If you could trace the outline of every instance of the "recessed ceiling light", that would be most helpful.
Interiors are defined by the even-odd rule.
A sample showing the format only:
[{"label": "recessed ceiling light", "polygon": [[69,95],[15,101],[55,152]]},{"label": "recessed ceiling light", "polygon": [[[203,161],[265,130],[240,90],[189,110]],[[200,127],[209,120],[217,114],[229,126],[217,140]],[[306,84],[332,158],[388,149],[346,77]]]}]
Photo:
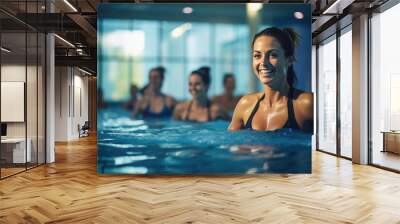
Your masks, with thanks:
[{"label": "recessed ceiling light", "polygon": [[78,66],[78,70],[79,70],[85,74],[89,75],[90,76],[93,74],[89,72],[79,67]]},{"label": "recessed ceiling light", "polygon": [[3,51],[7,53],[10,53],[12,51],[4,47],[1,47],[1,51]]},{"label": "recessed ceiling light", "polygon": [[175,28],[171,31],[171,35],[173,38],[177,38],[181,36],[186,32],[192,28],[192,24],[190,23],[185,23]]},{"label": "recessed ceiling light", "polygon": [[64,3],[68,5],[74,12],[78,12],[78,11],[68,0],[64,0]]},{"label": "recessed ceiling light", "polygon": [[60,36],[56,34],[53,35],[56,37],[66,44],[73,48],[75,48],[75,45],[74,45],[65,39]]},{"label": "recessed ceiling light", "polygon": [[261,3],[247,3],[247,10],[251,12],[257,12],[263,8],[263,4]]},{"label": "recessed ceiling light", "polygon": [[296,11],[295,13],[294,11],[294,17],[297,19],[303,19],[304,18],[304,14],[301,12]]},{"label": "recessed ceiling light", "polygon": [[183,8],[182,12],[186,14],[191,14],[193,12],[193,8],[189,7],[184,7],[186,8]]}]

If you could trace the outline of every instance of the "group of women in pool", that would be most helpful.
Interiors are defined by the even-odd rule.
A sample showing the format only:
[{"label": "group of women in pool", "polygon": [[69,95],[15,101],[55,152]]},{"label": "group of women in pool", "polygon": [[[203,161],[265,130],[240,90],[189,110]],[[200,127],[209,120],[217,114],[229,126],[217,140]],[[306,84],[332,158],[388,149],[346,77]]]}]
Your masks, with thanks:
[{"label": "group of women in pool", "polygon": [[[143,118],[152,117],[167,117],[172,115],[176,120],[182,120],[204,122],[219,119],[227,119],[231,117],[231,122],[228,129],[233,130],[245,129],[258,130],[274,130],[284,128],[289,128],[312,132],[313,126],[313,97],[312,93],[302,91],[293,87],[296,77],[293,67],[295,60],[295,49],[298,42],[298,36],[291,28],[283,29],[272,27],[263,30],[255,35],[252,42],[252,67],[254,74],[265,88],[262,92],[249,94],[239,98],[233,96],[234,82],[234,77],[230,74],[224,77],[225,94],[209,100],[207,93],[210,83],[210,72],[208,67],[201,67],[190,74],[188,86],[192,99],[177,104],[173,98],[161,92],[165,71],[163,67],[157,67],[152,69],[149,74],[149,83],[142,91],[142,97],[134,106],[133,117],[141,114]],[[229,117],[229,110],[234,110],[233,115]]]}]

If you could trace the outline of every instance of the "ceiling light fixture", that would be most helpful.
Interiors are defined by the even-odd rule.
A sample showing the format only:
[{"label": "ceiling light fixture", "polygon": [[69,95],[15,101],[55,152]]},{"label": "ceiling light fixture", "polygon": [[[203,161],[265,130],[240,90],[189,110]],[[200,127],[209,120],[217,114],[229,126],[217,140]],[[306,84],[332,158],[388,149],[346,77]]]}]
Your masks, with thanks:
[{"label": "ceiling light fixture", "polygon": [[300,19],[299,20],[304,18],[304,14],[301,12],[297,11],[295,13],[294,11],[294,16],[296,19]]},{"label": "ceiling light fixture", "polygon": [[89,72],[83,69],[78,67],[78,71],[79,70],[84,73],[90,76],[92,76],[92,73]]},{"label": "ceiling light fixture", "polygon": [[177,38],[181,36],[187,31],[191,29],[192,27],[191,23],[185,23],[175,28],[171,31],[171,35],[173,38]]},{"label": "ceiling light fixture", "polygon": [[247,3],[247,10],[253,12],[257,12],[263,8],[263,4],[261,3]]},{"label": "ceiling light fixture", "polygon": [[64,0],[64,3],[68,5],[74,12],[78,12],[78,10],[69,2],[67,1],[69,0]]},{"label": "ceiling light fixture", "polygon": [[10,53],[12,51],[6,48],[2,47],[1,46],[1,51],[3,51],[7,53]]},{"label": "ceiling light fixture", "polygon": [[83,55],[83,49],[79,48],[77,48],[76,51],[78,55]]},{"label": "ceiling light fixture", "polygon": [[73,48],[75,48],[75,45],[74,45],[65,39],[60,36],[56,34],[53,35],[68,45]]},{"label": "ceiling light fixture", "polygon": [[[324,11],[322,14],[341,14],[338,11],[338,6],[341,2],[342,0],[337,0],[325,10]],[[346,1],[342,1],[344,2],[346,2]]]},{"label": "ceiling light fixture", "polygon": [[182,12],[185,14],[191,14],[193,12],[193,8],[189,7],[184,7],[186,8],[183,8]]}]

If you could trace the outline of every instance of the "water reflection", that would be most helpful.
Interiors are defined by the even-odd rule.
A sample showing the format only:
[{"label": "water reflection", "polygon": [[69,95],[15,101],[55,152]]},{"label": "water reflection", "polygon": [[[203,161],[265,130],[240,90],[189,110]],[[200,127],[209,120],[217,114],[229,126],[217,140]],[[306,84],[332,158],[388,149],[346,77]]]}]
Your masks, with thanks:
[{"label": "water reflection", "polygon": [[134,121],[129,118],[125,119],[122,115],[117,118],[107,115],[110,119],[104,122],[99,132],[98,155],[98,172],[103,173],[126,173],[141,174],[145,173],[160,174],[239,174],[270,173],[306,173],[311,172],[311,135],[284,129],[272,132],[258,132],[243,130],[236,132],[226,132],[228,122],[219,121],[204,123],[192,123],[167,120],[149,121]]},{"label": "water reflection", "polygon": [[114,160],[114,165],[119,166],[117,165],[129,164],[134,163],[132,162],[147,160],[156,159],[156,157],[151,157],[144,155],[139,155],[137,156],[131,156],[115,157]]}]

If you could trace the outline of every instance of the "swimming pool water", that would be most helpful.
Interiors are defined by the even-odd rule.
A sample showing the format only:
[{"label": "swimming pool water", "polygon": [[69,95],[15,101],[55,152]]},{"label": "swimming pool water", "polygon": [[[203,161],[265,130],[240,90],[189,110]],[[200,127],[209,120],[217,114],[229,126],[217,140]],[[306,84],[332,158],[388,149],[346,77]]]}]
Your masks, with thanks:
[{"label": "swimming pool water", "polygon": [[98,115],[98,160],[97,167],[98,173],[107,174],[197,174],[205,175],[224,174],[281,173],[311,173],[311,135],[298,131],[286,129],[270,132],[244,130],[233,132],[226,131],[230,122],[224,121],[217,121],[202,123],[175,121],[170,119],[158,120],[134,120],[130,118],[130,113],[120,109],[112,108],[99,110]]}]

